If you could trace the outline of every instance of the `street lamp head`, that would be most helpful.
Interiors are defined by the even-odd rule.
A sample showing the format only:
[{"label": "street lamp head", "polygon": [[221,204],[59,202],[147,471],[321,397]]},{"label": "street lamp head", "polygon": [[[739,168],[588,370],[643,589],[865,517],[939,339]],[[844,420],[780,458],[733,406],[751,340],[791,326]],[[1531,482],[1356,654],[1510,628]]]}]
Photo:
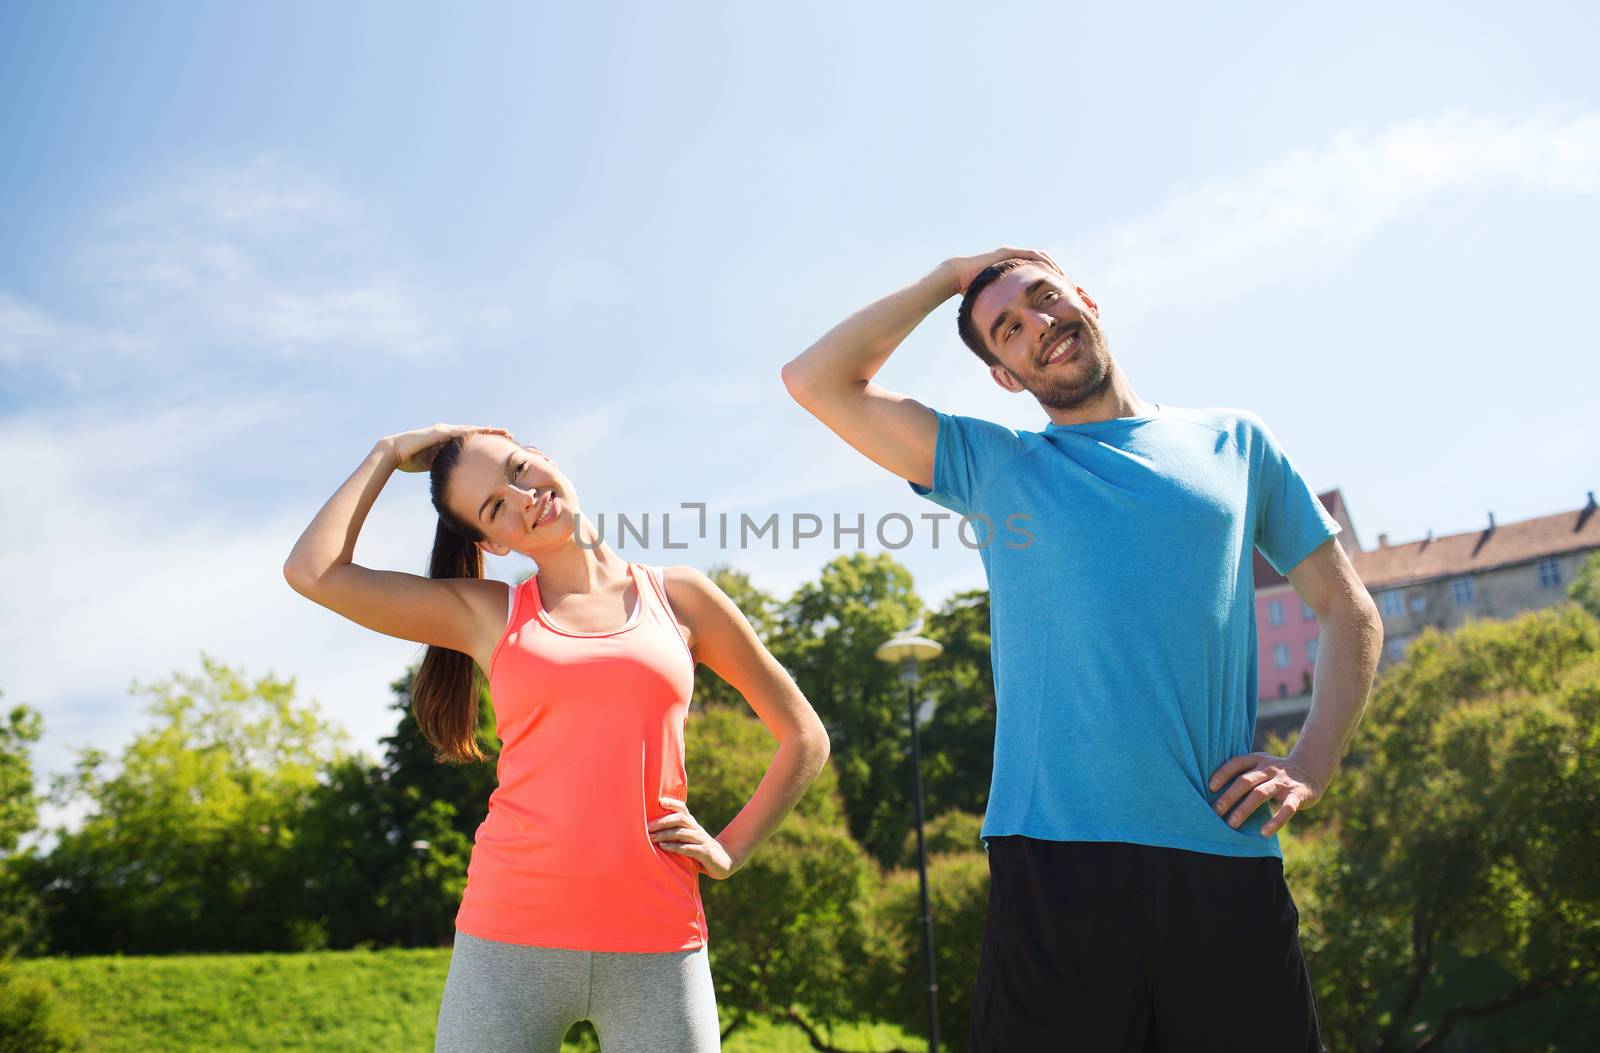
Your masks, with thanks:
[{"label": "street lamp head", "polygon": [[422,839],[412,841],[410,847],[420,854],[428,852],[432,847],[430,841]]},{"label": "street lamp head", "polygon": [[878,660],[897,665],[900,670],[900,678],[903,683],[916,684],[921,663],[935,659],[942,654],[943,648],[938,642],[916,635],[907,630],[880,645],[874,653]]},{"label": "street lamp head", "polygon": [[913,659],[919,662],[930,661],[942,655],[943,647],[938,642],[919,636],[901,633],[882,644],[875,650],[875,655],[879,660],[894,664],[898,664],[907,659]]}]

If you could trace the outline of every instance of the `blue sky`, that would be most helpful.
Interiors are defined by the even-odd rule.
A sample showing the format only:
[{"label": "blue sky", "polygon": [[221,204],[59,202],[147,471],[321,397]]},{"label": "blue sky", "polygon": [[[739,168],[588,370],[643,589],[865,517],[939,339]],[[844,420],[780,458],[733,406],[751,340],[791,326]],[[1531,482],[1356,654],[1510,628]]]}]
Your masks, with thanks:
[{"label": "blue sky", "polygon": [[[846,449],[786,398],[777,369],[837,319],[952,256],[1007,243],[1045,247],[1098,298],[1112,348],[1143,397],[1175,405],[1240,405],[1262,414],[1316,487],[1343,487],[1364,543],[1576,508],[1600,482],[1600,364],[1588,309],[1600,231],[1600,79],[1590,53],[1600,27],[1594,5],[1230,5],[788,5],[472,5],[465,11],[376,3],[227,9],[191,4],[7,4],[0,20],[0,441],[12,455],[0,520],[0,692],[45,712],[41,773],[66,769],[73,746],[118,747],[142,722],[126,686],[196,665],[201,650],[254,671],[290,675],[366,748],[391,727],[386,685],[416,652],[314,609],[283,585],[279,566],[303,524],[379,435],[444,419],[505,425],[557,456],[592,512],[662,513],[694,500],[717,512],[917,515],[937,509]],[[957,340],[948,304],[892,360],[879,379],[936,407],[1039,428],[1037,405],[1002,394]],[[357,558],[420,572],[432,528],[420,479],[398,478],[377,505]],[[818,541],[794,549],[633,553],[653,562],[735,563],[782,595],[836,553]],[[919,540],[900,553],[930,601],[983,582],[976,553]]]}]

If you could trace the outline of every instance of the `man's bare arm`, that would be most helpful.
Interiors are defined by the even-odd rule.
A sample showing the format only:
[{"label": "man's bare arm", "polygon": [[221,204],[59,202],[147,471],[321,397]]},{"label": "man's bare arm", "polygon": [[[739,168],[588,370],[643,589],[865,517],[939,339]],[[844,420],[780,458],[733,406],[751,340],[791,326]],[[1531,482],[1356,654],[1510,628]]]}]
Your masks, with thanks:
[{"label": "man's bare arm", "polygon": [[916,400],[871,383],[887,358],[928,315],[950,297],[963,293],[975,276],[992,263],[1011,258],[1037,259],[1054,264],[1046,255],[1025,249],[1003,248],[980,256],[951,258],[921,279],[863,308],[842,321],[782,369],[783,382],[795,400],[859,452],[896,475],[925,487],[932,487],[937,424],[933,411]]},{"label": "man's bare arm", "polygon": [[1324,789],[1331,782],[1365,707],[1374,677],[1383,641],[1383,625],[1373,601],[1342,548],[1331,538],[1286,575],[1298,596],[1315,612],[1321,625],[1313,683],[1313,705],[1289,758],[1307,769]]},{"label": "man's bare arm", "polygon": [[1298,812],[1319,800],[1329,787],[1364,708],[1374,677],[1383,635],[1382,622],[1369,594],[1341,547],[1331,538],[1289,571],[1287,577],[1298,596],[1315,612],[1322,626],[1314,675],[1312,705],[1300,735],[1288,758],[1253,752],[1229,759],[1213,774],[1210,785],[1213,792],[1232,781],[1213,806],[1236,829],[1251,812],[1269,800],[1277,801],[1275,815],[1260,829],[1263,836],[1275,833]]}]

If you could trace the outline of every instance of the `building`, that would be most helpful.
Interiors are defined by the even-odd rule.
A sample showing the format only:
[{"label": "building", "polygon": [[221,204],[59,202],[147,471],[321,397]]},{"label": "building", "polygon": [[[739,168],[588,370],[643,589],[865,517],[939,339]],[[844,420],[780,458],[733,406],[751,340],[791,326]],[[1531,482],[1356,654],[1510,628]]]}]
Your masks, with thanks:
[{"label": "building", "polygon": [[[1285,577],[1277,573],[1258,551],[1254,553],[1254,570],[1258,658],[1258,691],[1261,701],[1282,700],[1309,694],[1320,628],[1314,613],[1298,597]],[[1362,550],[1346,505],[1339,489],[1317,495],[1324,507],[1341,528],[1339,542],[1352,558]]]},{"label": "building", "polygon": [[[1427,627],[1450,631],[1475,618],[1509,618],[1521,612],[1562,603],[1584,560],[1600,548],[1600,513],[1592,490],[1582,508],[1499,526],[1492,513],[1481,530],[1393,545],[1381,534],[1376,548],[1362,551],[1338,489],[1318,496],[1343,529],[1341,536],[1355,568],[1377,604],[1385,629],[1384,665],[1402,658],[1409,643]],[[1258,720],[1255,748],[1263,749],[1269,736],[1298,730],[1310,705],[1310,690],[1319,628],[1312,613],[1304,609],[1293,590],[1257,553],[1255,559],[1259,678]]]},{"label": "building", "polygon": [[1385,628],[1384,663],[1402,658],[1409,643],[1426,627],[1450,631],[1475,618],[1508,618],[1527,610],[1550,606],[1566,599],[1569,586],[1588,554],[1600,549],[1600,519],[1592,490],[1585,505],[1575,510],[1502,525],[1497,524],[1492,512],[1484,529],[1469,532],[1393,545],[1381,534],[1376,548],[1352,556],[1356,569],[1377,603]]}]

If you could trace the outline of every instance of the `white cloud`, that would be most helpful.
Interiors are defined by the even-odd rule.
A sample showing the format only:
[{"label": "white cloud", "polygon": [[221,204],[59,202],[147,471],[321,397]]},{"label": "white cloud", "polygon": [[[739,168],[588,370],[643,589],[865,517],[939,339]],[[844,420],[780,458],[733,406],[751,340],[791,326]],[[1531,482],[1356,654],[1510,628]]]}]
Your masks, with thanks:
[{"label": "white cloud", "polygon": [[1447,192],[1473,189],[1590,194],[1600,192],[1600,114],[1564,118],[1542,115],[1514,119],[1457,114],[1402,123],[1377,132],[1345,131],[1321,148],[1297,151],[1241,175],[1181,191],[1148,216],[1110,227],[1068,247],[1055,257],[1071,270],[1086,267],[1093,290],[1114,304],[1118,319],[1134,319],[1160,306],[1215,307],[1237,302],[1285,278],[1344,261],[1390,226]]},{"label": "white cloud", "polygon": [[42,308],[0,291],[0,388],[24,389],[44,375],[75,392],[90,386],[102,371],[132,361],[142,343],[130,334],[64,321]]},{"label": "white cloud", "polygon": [[59,331],[55,322],[40,312],[0,292],[0,365],[15,367],[37,355],[40,348],[48,346],[59,338]]},{"label": "white cloud", "polygon": [[266,158],[238,167],[179,173],[163,187],[109,209],[90,225],[85,245],[72,255],[71,286],[55,298],[75,304],[72,323],[0,289],[0,368],[15,374],[10,382],[51,374],[75,391],[111,392],[135,376],[178,375],[201,363],[298,356],[351,359],[373,355],[413,358],[441,345],[442,335],[415,281],[397,264],[379,223],[336,192],[278,159]]},{"label": "white cloud", "polygon": [[[264,158],[236,168],[190,173],[153,195],[119,206],[107,220],[103,239],[79,264],[87,278],[129,305],[144,305],[159,297],[170,325],[267,351],[414,354],[433,346],[437,339],[401,278],[387,272],[377,223],[340,194],[276,158]],[[353,255],[360,277],[352,280],[348,261]]]},{"label": "white cloud", "polygon": [[[0,508],[0,579],[7,583],[0,610],[0,686],[7,704],[26,703],[42,710],[47,730],[35,763],[41,774],[66,770],[70,747],[117,748],[145,718],[126,690],[132,680],[154,681],[176,670],[195,670],[202,650],[257,675],[271,671],[298,679],[302,698],[317,698],[327,715],[349,730],[356,745],[370,749],[393,725],[387,685],[417,653],[417,645],[372,634],[293,594],[281,576],[282,563],[316,506],[280,508],[265,520],[224,513],[201,492],[187,457],[240,440],[255,450],[271,422],[294,416],[295,408],[261,399],[198,405],[101,423],[92,414],[27,416],[0,422],[0,446],[9,453],[11,494]],[[382,566],[422,569],[431,539],[431,510],[414,494],[381,497],[358,548],[358,559]]]}]

